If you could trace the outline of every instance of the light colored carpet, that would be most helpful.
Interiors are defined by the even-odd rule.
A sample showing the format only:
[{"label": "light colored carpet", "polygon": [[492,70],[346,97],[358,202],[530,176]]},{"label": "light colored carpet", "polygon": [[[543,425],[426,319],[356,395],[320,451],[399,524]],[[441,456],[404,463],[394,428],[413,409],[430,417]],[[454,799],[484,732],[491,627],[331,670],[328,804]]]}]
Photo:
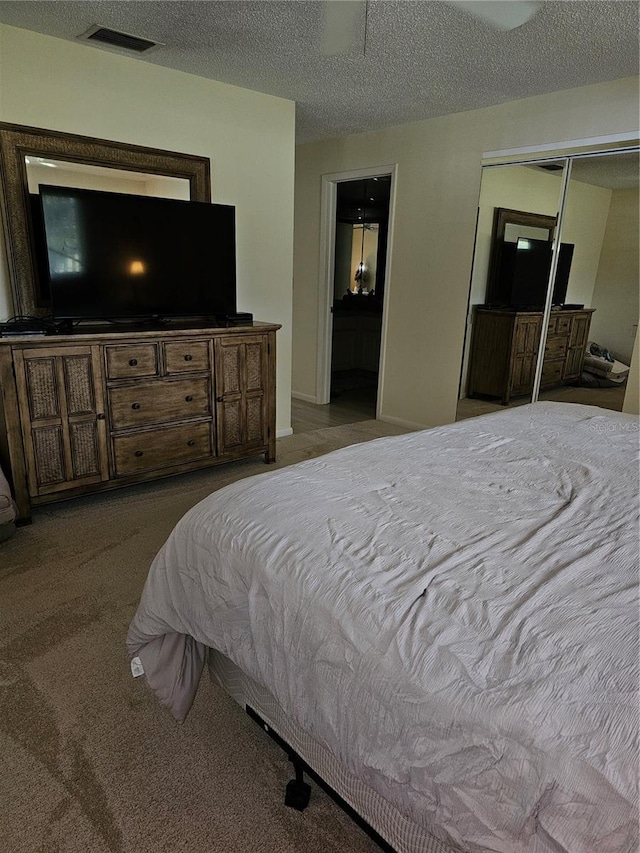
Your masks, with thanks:
[{"label": "light colored carpet", "polygon": [[[194,707],[182,727],[160,708],[142,681],[131,678],[124,640],[152,559],[183,512],[212,491],[240,478],[270,470],[258,458],[35,510],[34,523],[0,546],[0,847],[7,853],[289,853],[370,852],[379,848],[314,784],[310,807],[303,814],[283,806],[284,788],[292,773],[285,755],[226,694],[203,677]],[[278,468],[349,444],[404,430],[374,420],[325,429],[278,440]]]}]

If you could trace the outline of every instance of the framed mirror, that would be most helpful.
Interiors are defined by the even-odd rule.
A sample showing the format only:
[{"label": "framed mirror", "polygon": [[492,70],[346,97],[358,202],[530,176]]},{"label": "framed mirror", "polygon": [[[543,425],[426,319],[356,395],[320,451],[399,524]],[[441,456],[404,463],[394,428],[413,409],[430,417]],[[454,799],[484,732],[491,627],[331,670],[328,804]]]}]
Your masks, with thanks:
[{"label": "framed mirror", "polygon": [[502,267],[509,250],[514,250],[519,238],[528,238],[536,240],[551,241],[553,238],[557,220],[556,216],[547,215],[498,207],[495,209],[493,233],[487,283],[486,304],[500,304],[504,301],[501,294]]},{"label": "framed mirror", "polygon": [[99,171],[120,170],[153,179],[181,179],[188,182],[188,199],[196,201],[211,202],[210,166],[208,158],[116,142],[0,122],[0,203],[7,249],[8,269],[15,315],[42,316],[48,314],[48,306],[39,288],[34,247],[34,222],[31,210],[32,204],[29,182],[29,170],[46,164],[67,165],[70,170],[79,170],[83,167],[99,167]]}]

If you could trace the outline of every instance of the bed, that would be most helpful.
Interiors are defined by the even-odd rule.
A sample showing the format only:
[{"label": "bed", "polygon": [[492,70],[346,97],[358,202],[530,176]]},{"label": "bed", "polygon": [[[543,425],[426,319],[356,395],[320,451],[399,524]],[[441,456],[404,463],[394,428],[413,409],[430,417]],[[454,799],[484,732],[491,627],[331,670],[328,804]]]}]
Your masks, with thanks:
[{"label": "bed", "polygon": [[239,702],[255,710],[400,853],[635,853],[638,848],[638,417],[575,404],[538,403],[437,428],[372,441],[235,483],[209,496],[183,516],[154,560],[128,634],[128,650],[159,699],[179,721],[187,715],[208,653],[211,673]]}]

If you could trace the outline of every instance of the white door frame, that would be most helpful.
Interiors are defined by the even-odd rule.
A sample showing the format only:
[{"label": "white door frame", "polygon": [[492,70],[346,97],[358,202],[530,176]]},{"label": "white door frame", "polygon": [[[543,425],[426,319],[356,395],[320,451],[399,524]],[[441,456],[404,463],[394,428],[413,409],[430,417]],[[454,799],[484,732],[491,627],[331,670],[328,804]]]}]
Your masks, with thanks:
[{"label": "white door frame", "polygon": [[316,373],[316,404],[328,404],[330,399],[332,335],[332,315],[331,310],[334,299],[334,278],[337,184],[343,182],[390,175],[391,179],[389,207],[389,216],[384,289],[380,356],[378,378],[376,417],[379,416],[384,368],[387,313],[391,260],[397,165],[387,165],[322,175],[320,234],[320,259],[319,264],[317,356]]}]

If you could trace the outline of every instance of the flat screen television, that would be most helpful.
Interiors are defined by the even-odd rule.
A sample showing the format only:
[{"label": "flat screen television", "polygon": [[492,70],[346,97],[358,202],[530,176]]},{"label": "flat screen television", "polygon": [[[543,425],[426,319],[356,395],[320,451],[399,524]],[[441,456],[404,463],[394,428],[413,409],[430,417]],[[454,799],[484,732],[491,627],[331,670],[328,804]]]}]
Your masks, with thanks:
[{"label": "flat screen television", "polygon": [[[545,306],[547,289],[552,257],[552,242],[530,238],[519,238],[516,243],[505,242],[503,246],[498,288],[491,298],[492,303],[517,308],[541,309]],[[559,250],[552,300],[552,305],[561,306],[566,301],[566,297],[574,248],[574,244],[562,243]]]},{"label": "flat screen television", "polygon": [[218,318],[236,313],[235,207],[231,206],[45,185],[41,185],[39,194],[46,257],[39,265],[47,280],[53,318],[57,320],[124,320],[187,318]]}]

